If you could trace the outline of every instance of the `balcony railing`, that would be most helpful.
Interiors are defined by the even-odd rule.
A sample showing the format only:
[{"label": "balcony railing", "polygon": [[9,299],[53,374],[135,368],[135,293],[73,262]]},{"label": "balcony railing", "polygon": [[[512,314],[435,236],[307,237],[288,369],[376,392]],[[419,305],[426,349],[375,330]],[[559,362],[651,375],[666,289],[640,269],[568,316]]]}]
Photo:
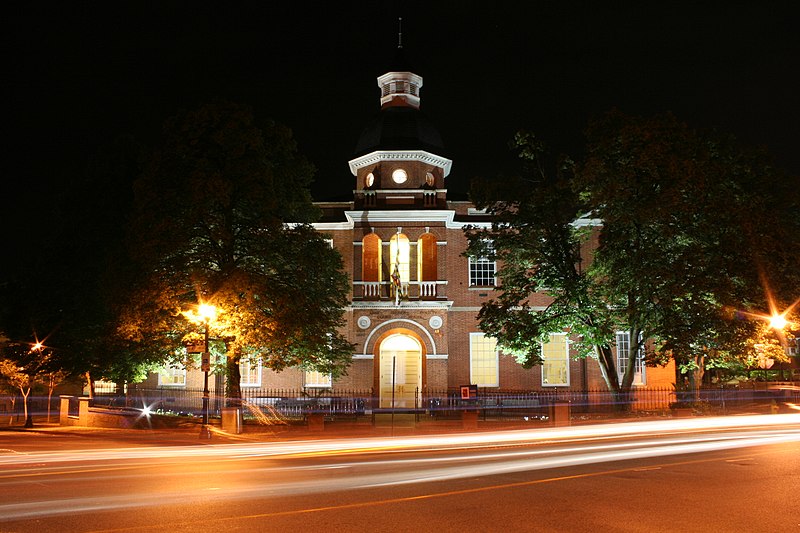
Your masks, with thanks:
[{"label": "balcony railing", "polygon": [[[433,300],[445,297],[442,290],[447,283],[446,281],[411,281],[401,285],[403,296],[413,300]],[[354,281],[354,298],[357,299],[375,301],[385,299],[392,299],[394,296],[393,287],[390,281],[376,282]]]}]

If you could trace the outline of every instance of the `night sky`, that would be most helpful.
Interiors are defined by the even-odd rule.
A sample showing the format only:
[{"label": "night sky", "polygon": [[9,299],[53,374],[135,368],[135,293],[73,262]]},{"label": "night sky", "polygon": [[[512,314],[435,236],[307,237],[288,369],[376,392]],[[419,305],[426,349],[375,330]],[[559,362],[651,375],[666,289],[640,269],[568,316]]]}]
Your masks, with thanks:
[{"label": "night sky", "polygon": [[131,135],[147,146],[157,141],[163,120],[182,109],[224,98],[252,105],[258,119],[274,118],[293,129],[301,152],[319,168],[314,193],[318,199],[350,192],[353,183],[347,166],[361,129],[379,109],[376,77],[386,71],[397,44],[397,17],[402,15],[405,56],[423,78],[422,109],[439,128],[453,166],[447,188],[463,193],[473,175],[494,176],[514,168],[506,143],[521,127],[535,132],[559,151],[577,152],[581,145],[581,131],[591,116],[616,107],[635,115],[671,111],[691,125],[727,130],[749,144],[767,145],[779,164],[796,176],[800,173],[799,39],[796,18],[789,15],[791,4],[733,6],[728,3],[664,2],[643,7],[633,3],[499,2],[259,2],[57,2],[5,7],[2,25],[4,40],[5,135],[3,225],[7,242],[38,239],[36,229],[59,223],[48,218],[72,181],[85,172],[87,162],[117,137]]}]

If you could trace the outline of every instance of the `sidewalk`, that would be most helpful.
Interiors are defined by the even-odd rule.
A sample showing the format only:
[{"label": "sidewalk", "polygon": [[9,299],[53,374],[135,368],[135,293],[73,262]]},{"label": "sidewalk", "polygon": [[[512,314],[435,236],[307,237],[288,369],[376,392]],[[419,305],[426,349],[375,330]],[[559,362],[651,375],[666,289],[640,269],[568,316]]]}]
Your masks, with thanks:
[{"label": "sidewalk", "polygon": [[537,421],[529,423],[488,421],[479,423],[478,429],[464,430],[461,420],[423,420],[413,426],[403,425],[373,425],[369,418],[363,420],[326,422],[323,430],[314,430],[305,425],[261,425],[246,423],[241,434],[223,432],[218,425],[211,425],[212,438],[206,439],[200,438],[200,423],[186,423],[174,428],[164,429],[129,429],[97,428],[81,426],[62,426],[52,423],[35,422],[33,428],[24,428],[21,424],[9,426],[0,425],[0,449],[5,448],[14,442],[40,437],[41,444],[45,444],[44,436],[52,443],[64,444],[73,440],[72,446],[91,447],[113,444],[121,446],[175,446],[227,444],[241,442],[267,442],[318,439],[358,438],[404,436],[521,429],[550,426],[545,422]]},{"label": "sidewalk", "polygon": [[[176,427],[165,429],[119,429],[78,426],[64,426],[34,419],[34,428],[23,428],[22,421],[9,425],[7,420],[0,421],[0,454],[24,448],[28,451],[64,447],[76,448],[207,445],[318,439],[359,438],[468,433],[487,431],[532,429],[553,427],[550,422],[536,419],[528,420],[487,420],[479,419],[477,427],[467,428],[461,419],[438,419],[424,417],[412,424],[401,422],[393,426],[387,423],[373,424],[371,417],[356,420],[326,421],[323,428],[313,428],[303,424],[285,424],[263,425],[248,422],[242,426],[242,433],[238,434],[223,432],[218,425],[211,425],[212,437],[208,439],[200,438],[200,424],[193,421],[182,422]],[[613,423],[628,421],[663,420],[675,417],[668,413],[634,413],[623,415],[610,414],[591,416],[574,413],[569,425]],[[768,406],[757,405],[726,414],[731,415],[756,414],[769,414]]]}]

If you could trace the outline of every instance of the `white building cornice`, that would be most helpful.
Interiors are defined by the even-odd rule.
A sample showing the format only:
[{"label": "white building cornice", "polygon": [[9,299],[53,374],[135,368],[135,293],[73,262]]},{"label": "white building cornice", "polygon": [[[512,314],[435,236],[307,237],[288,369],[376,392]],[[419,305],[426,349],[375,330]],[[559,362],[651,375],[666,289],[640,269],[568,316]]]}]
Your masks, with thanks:
[{"label": "white building cornice", "polygon": [[375,151],[349,161],[349,165],[352,175],[356,177],[358,169],[385,161],[417,161],[439,167],[443,169],[445,178],[449,175],[452,165],[452,160],[421,150],[409,150],[405,151]]},{"label": "white building cornice", "polygon": [[399,306],[395,305],[394,301],[366,301],[362,302],[353,302],[345,308],[348,310],[357,310],[372,309],[370,310],[385,309],[402,310],[402,309],[425,310],[447,310],[452,307],[454,301],[401,301]]}]

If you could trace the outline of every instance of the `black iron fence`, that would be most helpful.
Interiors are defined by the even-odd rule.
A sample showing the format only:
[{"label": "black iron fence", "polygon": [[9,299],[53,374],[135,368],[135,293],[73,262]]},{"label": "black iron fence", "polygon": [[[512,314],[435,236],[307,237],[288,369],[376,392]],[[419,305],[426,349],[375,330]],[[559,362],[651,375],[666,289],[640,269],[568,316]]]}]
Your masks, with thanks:
[{"label": "black iron fence", "polygon": [[[461,416],[463,410],[478,410],[483,418],[516,419],[546,417],[554,404],[569,403],[572,413],[611,413],[624,407],[636,411],[664,411],[673,407],[705,408],[723,410],[773,402],[800,404],[800,384],[784,383],[754,383],[745,385],[705,388],[693,391],[677,391],[672,387],[635,388],[625,395],[617,395],[605,389],[579,391],[564,389],[530,390],[504,390],[492,388],[479,388],[474,398],[462,398],[460,389],[444,389],[427,388],[416,391],[415,411],[429,416],[445,418]],[[241,388],[241,404],[245,418],[300,420],[311,414],[320,414],[330,419],[355,418],[372,414],[382,404],[371,389],[269,389]],[[202,412],[202,390],[173,387],[143,388],[132,386],[124,393],[96,391],[94,404],[112,407],[132,407],[173,414],[199,416]],[[212,416],[219,416],[222,408],[237,401],[212,391],[209,404]]]},{"label": "black iron fence", "polygon": [[568,402],[573,413],[610,413],[624,408],[636,411],[661,411],[673,408],[718,409],[723,411],[727,409],[774,402],[800,404],[800,383],[750,383],[744,385],[707,388],[690,391],[678,391],[673,387],[663,387],[635,388],[625,394],[613,393],[607,389],[585,390],[552,389],[532,391],[499,390],[494,388],[478,389],[475,399],[462,399],[460,389],[423,389],[421,403],[429,412],[438,416],[454,416],[465,408],[478,409],[484,417],[507,418],[540,417],[548,415],[552,405]]},{"label": "black iron fence", "polygon": [[[222,408],[233,405],[241,406],[245,418],[297,420],[303,419],[310,414],[321,414],[329,418],[358,417],[368,412],[371,406],[372,390],[341,389],[268,389],[247,387],[241,389],[241,399],[234,399],[214,391],[210,393],[209,407],[211,416],[220,416]],[[203,391],[199,389],[172,387],[146,388],[130,386],[125,394],[120,394],[116,391],[105,393],[96,390],[93,405],[111,407],[129,407],[145,409],[157,413],[196,416],[201,416]]]}]

